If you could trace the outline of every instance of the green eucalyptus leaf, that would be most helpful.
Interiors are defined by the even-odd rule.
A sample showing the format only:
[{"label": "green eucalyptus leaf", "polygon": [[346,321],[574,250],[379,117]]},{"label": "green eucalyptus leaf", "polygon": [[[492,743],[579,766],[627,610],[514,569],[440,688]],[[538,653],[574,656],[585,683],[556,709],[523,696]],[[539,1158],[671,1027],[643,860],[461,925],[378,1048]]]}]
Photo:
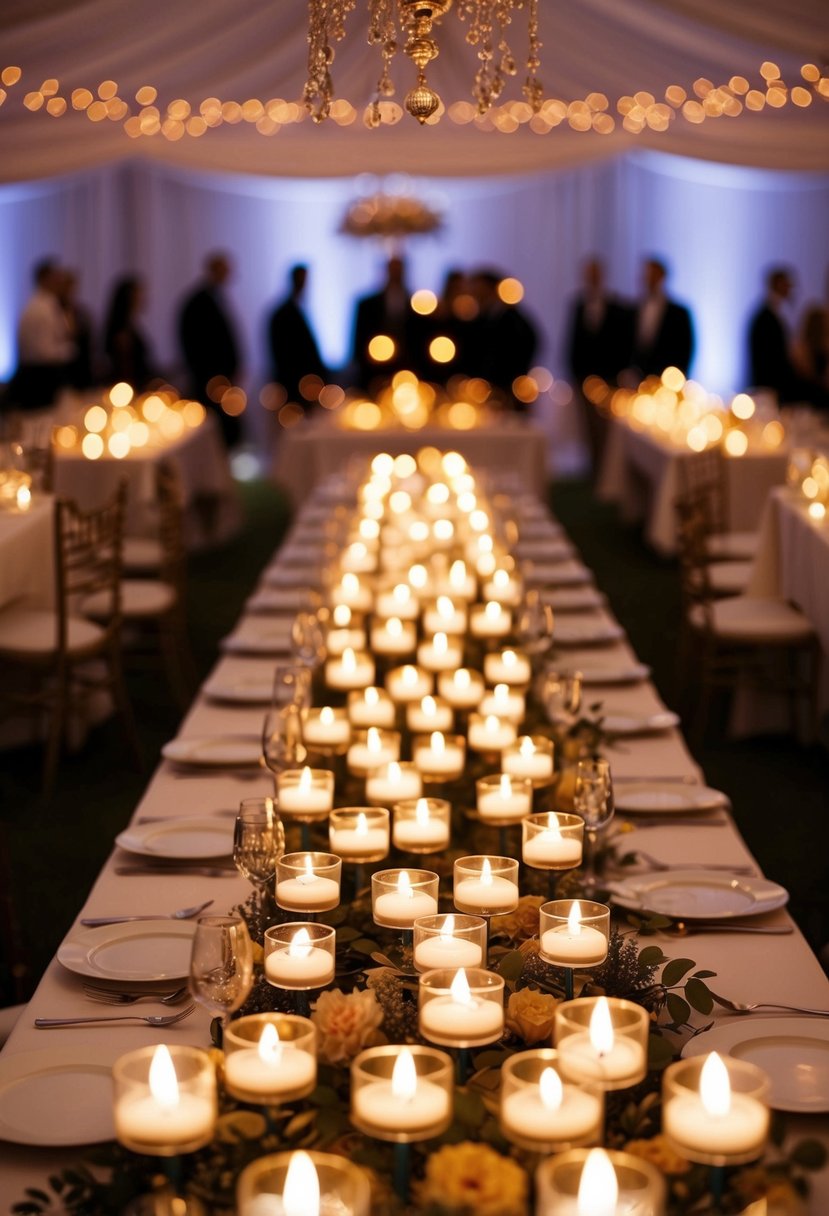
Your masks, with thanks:
[{"label": "green eucalyptus leaf", "polygon": [[663,970],[661,979],[663,984],[669,988],[679,983],[685,975],[695,967],[694,960],[682,958],[672,960],[666,964]]},{"label": "green eucalyptus leaf", "polygon": [[351,942],[351,949],[359,953],[371,956],[378,948],[378,944],[366,938],[359,937]]},{"label": "green eucalyptus leaf", "polygon": [[694,973],[694,978],[703,979],[711,978],[715,977],[717,973],[709,970],[699,970]]},{"label": "green eucalyptus leaf", "polygon": [[639,962],[641,967],[647,967],[658,966],[665,960],[665,956],[661,948],[657,946],[647,946],[639,954]]},{"label": "green eucalyptus leaf", "polygon": [[317,1119],[318,1113],[315,1107],[311,1109],[301,1112],[292,1117],[286,1125],[284,1129],[284,1135],[286,1139],[291,1139],[300,1135]]},{"label": "green eucalyptus leaf", "polygon": [[684,990],[685,996],[690,1005],[698,1012],[704,1015],[710,1014],[714,1006],[713,998],[707,986],[699,979],[692,976],[686,983]]},{"label": "green eucalyptus leaf", "polygon": [[687,1024],[690,1018],[691,1010],[689,1004],[675,993],[668,993],[666,1001],[668,1011],[675,1025],[679,1026]]},{"label": "green eucalyptus leaf", "polygon": [[524,968],[524,956],[517,950],[513,950],[504,955],[498,966],[499,973],[506,981],[517,981],[522,975]]}]

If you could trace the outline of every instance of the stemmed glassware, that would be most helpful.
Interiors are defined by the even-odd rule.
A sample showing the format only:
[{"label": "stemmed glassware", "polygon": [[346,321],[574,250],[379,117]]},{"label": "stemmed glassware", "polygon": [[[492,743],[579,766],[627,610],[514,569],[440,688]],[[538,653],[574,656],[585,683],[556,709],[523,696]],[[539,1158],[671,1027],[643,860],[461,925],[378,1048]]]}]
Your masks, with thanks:
[{"label": "stemmed glassware", "polygon": [[598,835],[607,828],[613,817],[615,809],[610,764],[606,759],[584,759],[577,763],[574,793],[574,811],[584,819],[587,841],[586,858],[587,862],[585,878],[586,885],[593,886],[597,883],[595,863]]},{"label": "stemmed glassware", "polygon": [[303,666],[311,671],[318,667],[325,657],[325,632],[320,612],[306,610],[298,612],[293,621],[291,631],[291,640],[292,652]]},{"label": "stemmed glassware", "polygon": [[549,668],[542,673],[540,684],[540,698],[545,709],[549,720],[552,724],[568,725],[575,721],[580,711],[582,698],[582,672],[565,673]]},{"label": "stemmed glassware", "polygon": [[311,694],[311,669],[301,662],[288,662],[275,664],[272,697],[272,708],[279,709],[294,705],[302,709],[310,706]]},{"label": "stemmed glassware", "polygon": [[265,896],[268,886],[274,883],[277,863],[285,849],[285,835],[282,823],[271,798],[248,798],[241,801],[234,828],[233,859],[237,869],[254,887],[255,899],[260,915],[264,912]]},{"label": "stemmed glassware", "polygon": [[549,651],[553,643],[554,623],[553,607],[543,601],[539,590],[532,588],[525,593],[524,601],[515,621],[515,631],[521,648],[536,661]]},{"label": "stemmed glassware", "polygon": [[288,768],[298,767],[306,757],[306,750],[302,741],[302,720],[300,707],[295,703],[278,707],[273,707],[265,714],[262,731],[262,762],[273,773],[275,782],[278,774]]},{"label": "stemmed glassware", "polygon": [[250,992],[253,981],[253,953],[251,941],[245,921],[241,916],[205,915],[198,919],[193,940],[190,965],[189,990],[194,999],[220,1019],[224,1028],[231,1013],[241,1007]]}]

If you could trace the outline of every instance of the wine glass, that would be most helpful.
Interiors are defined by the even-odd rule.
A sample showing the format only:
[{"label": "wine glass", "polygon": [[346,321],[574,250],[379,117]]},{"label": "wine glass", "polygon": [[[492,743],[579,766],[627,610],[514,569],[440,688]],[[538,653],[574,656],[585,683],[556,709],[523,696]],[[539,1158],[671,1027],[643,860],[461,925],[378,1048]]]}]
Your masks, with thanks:
[{"label": "wine glass", "polygon": [[285,769],[297,767],[305,758],[307,752],[302,742],[302,717],[299,705],[291,704],[284,706],[272,708],[265,714],[262,731],[262,762],[274,774],[274,778]]},{"label": "wine glass", "polygon": [[539,658],[549,650],[553,642],[554,618],[552,607],[543,601],[539,590],[531,589],[526,592],[523,605],[518,615],[515,625],[516,633],[524,651],[534,658]]},{"label": "wine glass", "polygon": [[189,988],[191,996],[220,1019],[224,1028],[230,1014],[242,1006],[251,989],[253,981],[253,953],[251,941],[245,921],[241,916],[208,915],[199,917],[193,939],[190,965]]},{"label": "wine glass", "polygon": [[276,664],[274,670],[272,698],[272,708],[279,709],[295,705],[305,709],[310,705],[311,691],[311,673],[309,667],[299,662],[282,662]]},{"label": "wine glass", "polygon": [[549,668],[542,674],[541,685],[541,699],[551,723],[565,725],[570,724],[576,719],[581,707],[583,677],[581,672],[560,672]]},{"label": "wine glass", "polygon": [[300,611],[293,620],[291,630],[291,638],[292,652],[306,669],[314,670],[322,661],[325,654],[325,635],[321,618],[318,612],[310,611]]},{"label": "wine glass", "polygon": [[248,798],[241,801],[234,828],[233,859],[238,871],[253,885],[257,904],[261,911],[267,886],[275,880],[277,862],[284,852],[285,846],[284,829],[272,798]]},{"label": "wine glass", "polygon": [[596,885],[595,856],[599,832],[604,831],[612,820],[615,809],[609,760],[596,758],[580,760],[577,765],[574,793],[574,811],[584,819],[588,844],[587,855],[586,880],[589,885]]}]

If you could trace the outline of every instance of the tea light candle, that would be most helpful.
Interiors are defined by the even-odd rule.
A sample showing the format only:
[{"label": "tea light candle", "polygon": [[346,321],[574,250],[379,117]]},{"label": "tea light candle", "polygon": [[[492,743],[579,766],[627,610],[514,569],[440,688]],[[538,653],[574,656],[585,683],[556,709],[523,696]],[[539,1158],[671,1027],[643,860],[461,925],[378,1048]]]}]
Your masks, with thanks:
[{"label": "tea light candle", "polygon": [[413,701],[421,701],[424,696],[430,695],[433,691],[433,678],[431,674],[420,667],[412,665],[405,665],[388,672],[386,679],[386,688],[389,695],[394,702],[400,704],[407,704]]},{"label": "tea light candle", "polygon": [[[452,913],[444,916],[421,918],[415,922],[414,965],[420,972],[440,968],[462,968],[479,967],[483,966],[486,935],[486,924],[482,917],[456,917]],[[456,931],[456,920],[470,926],[465,935]]]},{"label": "tea light candle", "polygon": [[406,714],[407,726],[410,731],[415,732],[447,731],[452,729],[454,716],[451,706],[443,699],[437,699],[431,695],[423,698],[419,703],[413,702],[407,706]]},{"label": "tea light candle", "polygon": [[477,581],[474,575],[469,571],[465,562],[461,559],[457,559],[452,564],[445,578],[436,580],[435,589],[438,595],[446,595],[456,600],[471,602],[477,597]]},{"label": "tea light candle", "polygon": [[450,804],[443,799],[419,798],[415,800],[402,800],[394,805],[394,815],[392,836],[395,847],[405,852],[434,852],[448,846],[450,838]]},{"label": "tea light candle", "polygon": [[460,735],[447,738],[442,732],[435,730],[428,736],[416,736],[412,746],[413,762],[424,778],[428,780],[450,781],[459,778],[463,771],[465,762],[465,739]]},{"label": "tea light candle", "polygon": [[506,649],[499,651],[495,651],[484,656],[484,674],[487,681],[492,684],[504,683],[512,687],[521,687],[529,684],[531,677],[531,665],[527,656],[512,649]]},{"label": "tea light candle", "polygon": [[[372,876],[372,890],[373,916],[376,923],[388,927],[407,930],[412,929],[415,920],[420,917],[434,915],[437,911],[437,898],[438,876],[426,871],[415,871],[415,886],[408,870],[384,871]],[[426,875],[429,877],[418,879],[417,875]]]},{"label": "tea light candle", "polygon": [[570,869],[582,864],[584,823],[580,816],[550,813],[531,816],[523,821],[522,860],[530,867],[543,869]]},{"label": "tea light candle", "polygon": [[348,746],[351,736],[351,726],[345,711],[328,706],[312,708],[307,711],[302,724],[303,740],[308,747],[335,748]]},{"label": "tea light candle", "polygon": [[422,791],[422,777],[414,763],[393,761],[370,771],[366,779],[366,797],[372,805],[391,805],[400,800],[420,798]]},{"label": "tea light candle", "polygon": [[483,605],[477,604],[472,607],[469,620],[469,630],[473,637],[480,638],[493,638],[504,637],[509,634],[512,626],[511,612],[495,600],[489,600]]},{"label": "tea light candle", "polygon": [[513,577],[507,569],[499,568],[493,571],[491,579],[483,585],[482,595],[485,600],[497,602],[508,607],[515,607],[520,603],[522,592],[520,580]]},{"label": "tea light candle", "polygon": [[638,1083],[645,1077],[648,1028],[648,1012],[631,1002],[602,996],[597,998],[581,998],[563,1003],[556,1012],[555,1037],[562,1074],[569,1079],[598,1081],[607,1089],[625,1088]]},{"label": "tea light candle", "polygon": [[[699,1060],[682,1061],[666,1070],[663,1086],[663,1129],[678,1152],[692,1160],[712,1164],[742,1163],[760,1155],[765,1144],[769,1127],[769,1111],[763,1097],[768,1087],[767,1077],[758,1068],[743,1061],[721,1058],[715,1051],[707,1055],[699,1068]],[[751,1082],[751,1092],[741,1092],[732,1085],[730,1074],[733,1070],[735,1081]],[[698,1081],[698,1089],[691,1088]]]},{"label": "tea light candle", "polygon": [[380,728],[393,728],[395,720],[395,706],[388,694],[382,689],[375,686],[369,686],[363,690],[350,692],[348,698],[348,716],[352,725],[361,728],[375,727]]},{"label": "tea light candle", "polygon": [[454,902],[459,911],[487,915],[503,913],[513,910],[518,905],[518,862],[508,858],[466,857],[456,861],[454,867]]},{"label": "tea light candle", "polygon": [[508,1062],[512,1067],[509,1073],[504,1069],[500,1115],[501,1126],[506,1136],[524,1146],[546,1152],[559,1146],[590,1143],[600,1139],[603,1108],[601,1096],[569,1083],[563,1082],[555,1068],[549,1065],[542,1068],[536,1080],[523,1079],[513,1086],[514,1069],[520,1069],[523,1056],[530,1057],[555,1054],[551,1052],[529,1052],[517,1055]]},{"label": "tea light candle", "polygon": [[[500,1000],[482,999],[472,993],[465,968],[460,968],[456,973],[447,993],[425,1001],[421,993],[419,1020],[421,1034],[435,1042],[449,1044],[457,1042],[480,1043],[493,1041],[502,1035],[504,1022],[503,999],[503,988],[500,989]],[[424,979],[431,974],[425,973]]]},{"label": "tea light candle", "polygon": [[313,1052],[314,1034],[313,1025],[309,1022],[311,1050],[302,1049],[290,1041],[281,1041],[276,1020],[265,1020],[258,1041],[247,1044],[240,1036],[246,1022],[260,1020],[254,1017],[240,1019],[225,1031],[224,1041],[225,1047],[224,1078],[227,1091],[241,1101],[268,1104],[294,1099],[310,1092],[316,1083],[316,1057]]},{"label": "tea light candle", "polygon": [[333,878],[316,873],[315,865],[331,871],[337,868],[331,864],[340,860],[328,854],[316,855],[323,859],[320,863],[315,862],[315,854],[287,854],[277,863],[276,901],[279,907],[291,911],[315,912],[329,910],[339,905],[340,897],[340,883]]},{"label": "tea light candle", "polygon": [[361,623],[363,618],[355,616],[350,608],[345,605],[338,605],[332,609],[332,624],[326,632],[326,651],[329,656],[342,656],[346,648],[350,648],[356,651],[366,650],[366,632]]},{"label": "tea light candle", "polygon": [[328,658],[325,667],[325,681],[329,688],[346,691],[366,687],[374,682],[375,674],[374,661],[368,653],[357,652],[349,646],[346,646],[341,656]]},{"label": "tea light candle", "polygon": [[393,731],[385,731],[370,726],[364,734],[358,733],[354,738],[347,752],[347,763],[349,771],[355,775],[362,776],[380,767],[398,759],[400,751],[400,734]]},{"label": "tea light candle", "polygon": [[519,738],[514,745],[504,750],[501,762],[503,772],[516,776],[529,778],[537,786],[549,784],[553,777],[553,748],[551,740],[524,735]]},{"label": "tea light candle", "polygon": [[[324,987],[333,981],[335,973],[335,930],[326,926],[306,925],[295,923],[273,927],[265,931],[264,971],[266,980],[277,987],[302,990]],[[323,934],[321,941],[326,944],[315,944],[315,935]]]},{"label": "tea light candle", "polygon": [[333,606],[343,605],[354,611],[366,613],[370,611],[372,606],[372,594],[368,584],[362,582],[356,573],[347,572],[342,575],[342,580],[331,589],[330,598]]},{"label": "tea light candle", "polygon": [[390,617],[384,621],[375,620],[371,630],[371,648],[377,654],[387,656],[402,656],[414,652],[417,644],[416,627],[414,621],[404,621],[397,617]]},{"label": "tea light candle", "polygon": [[[114,1113],[116,1136],[120,1143],[134,1151],[153,1155],[170,1156],[200,1148],[211,1140],[217,1115],[215,1074],[206,1053],[194,1048],[178,1046],[171,1049],[161,1044],[153,1048],[143,1048],[119,1058],[113,1070],[116,1090]],[[179,1078],[174,1060],[178,1061],[183,1077]]]},{"label": "tea light candle", "polygon": [[[604,961],[608,951],[608,935],[600,929],[588,923],[582,923],[583,915],[582,906],[579,900],[557,900],[542,906],[541,919],[540,952],[545,961],[561,966],[574,968],[596,965]],[[603,924],[605,912],[609,927],[609,908],[591,903],[587,906],[590,911],[601,907],[602,913],[596,919]]]},{"label": "tea light candle", "polygon": [[517,733],[515,725],[494,715],[483,716],[478,714],[470,714],[467,736],[469,747],[476,751],[487,752],[500,752],[515,742]]},{"label": "tea light candle", "polygon": [[440,694],[451,707],[460,710],[477,709],[485,690],[483,681],[480,674],[467,668],[460,668],[452,672],[441,672],[438,678],[438,689]]},{"label": "tea light candle", "polygon": [[397,582],[390,591],[381,592],[376,596],[374,608],[374,616],[382,618],[397,617],[403,620],[416,621],[420,611],[420,602],[410,586],[404,582]]},{"label": "tea light candle", "polygon": [[434,593],[434,587],[432,579],[426,567],[420,563],[415,563],[408,569],[407,580],[412,590],[416,595],[421,597]]},{"label": "tea light candle", "polygon": [[372,574],[376,568],[376,551],[368,546],[363,540],[357,540],[349,544],[341,555],[339,564],[342,571],[360,574]]},{"label": "tea light candle", "polygon": [[279,811],[284,814],[301,816],[311,818],[325,818],[333,807],[334,784],[332,775],[329,771],[305,767],[301,770],[287,770],[277,775],[277,790]]},{"label": "tea light candle", "polygon": [[241,1172],[237,1183],[235,1211],[241,1216],[369,1216],[371,1205],[371,1191],[367,1176],[354,1164],[340,1155],[316,1152],[294,1151],[258,1157]]},{"label": "tea light candle", "polygon": [[435,601],[424,608],[423,615],[423,628],[425,633],[434,634],[441,632],[451,635],[459,635],[465,633],[467,626],[467,614],[465,606],[457,605],[448,595],[439,595]]},{"label": "tea light candle", "polygon": [[576,1148],[568,1152],[557,1152],[544,1160],[536,1171],[537,1212],[554,1213],[558,1216],[617,1216],[634,1212],[638,1216],[665,1216],[665,1180],[655,1166],[632,1154],[595,1148]]},{"label": "tea light candle", "polygon": [[417,649],[418,664],[429,672],[436,672],[456,669],[461,664],[463,653],[461,644],[455,639],[451,640],[445,632],[437,632],[431,640],[426,640],[420,643]]},{"label": "tea light candle", "polygon": [[530,814],[532,807],[532,785],[528,778],[511,776],[505,773],[498,776],[481,778],[476,783],[477,809],[481,820],[519,820]]},{"label": "tea light candle", "polygon": [[381,860],[389,853],[389,811],[384,809],[360,808],[345,808],[332,812],[329,822],[329,846],[332,852],[346,860],[363,862]]},{"label": "tea light candle", "polygon": [[510,690],[508,684],[497,684],[491,693],[485,694],[478,709],[484,717],[492,715],[515,724],[516,726],[522,722],[525,715],[525,699],[522,694]]},{"label": "tea light candle", "polygon": [[[391,1077],[375,1079],[361,1076],[369,1057],[384,1049],[370,1049],[357,1057],[352,1064],[351,1119],[360,1129],[377,1138],[406,1140],[431,1137],[436,1134],[435,1128],[448,1126],[451,1116],[451,1097],[454,1086],[436,1083],[418,1074],[414,1054],[418,1049],[404,1046],[392,1048],[396,1056]],[[445,1056],[450,1073],[451,1079],[451,1059]]]}]

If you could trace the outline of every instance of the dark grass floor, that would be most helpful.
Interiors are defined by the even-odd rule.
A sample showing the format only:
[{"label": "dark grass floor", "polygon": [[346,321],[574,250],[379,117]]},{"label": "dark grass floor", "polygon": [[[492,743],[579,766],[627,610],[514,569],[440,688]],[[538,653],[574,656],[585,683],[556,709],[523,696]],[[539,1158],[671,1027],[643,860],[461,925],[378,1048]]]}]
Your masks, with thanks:
[{"label": "dark grass floor", "polygon": [[[160,747],[175,733],[180,715],[173,709],[161,670],[149,667],[128,676],[145,753],[146,771],[139,775],[129,765],[116,724],[108,722],[94,731],[82,751],[64,760],[55,796],[44,803],[38,793],[41,754],[36,748],[0,753],[0,828],[10,859],[8,882],[17,908],[27,969],[23,987],[30,990],[55,951],[111,849],[113,837],[126,825],[158,760]],[[732,742],[712,738],[698,757],[710,782],[730,793],[740,827],[766,873],[792,891],[792,911],[816,948],[829,939],[829,753],[821,749],[802,750],[785,737]],[[676,568],[647,552],[636,533],[621,526],[612,510],[596,503],[586,482],[561,482],[553,491],[553,506],[596,575],[641,658],[653,667],[655,679],[668,704],[676,704],[675,659],[679,605]],[[288,521],[287,505],[279,492],[265,482],[241,486],[247,523],[237,540],[217,551],[192,558],[189,570],[190,637],[201,679],[214,662],[218,640],[230,630],[261,568],[280,541]],[[0,1004],[14,997],[8,958],[0,958]]]}]

